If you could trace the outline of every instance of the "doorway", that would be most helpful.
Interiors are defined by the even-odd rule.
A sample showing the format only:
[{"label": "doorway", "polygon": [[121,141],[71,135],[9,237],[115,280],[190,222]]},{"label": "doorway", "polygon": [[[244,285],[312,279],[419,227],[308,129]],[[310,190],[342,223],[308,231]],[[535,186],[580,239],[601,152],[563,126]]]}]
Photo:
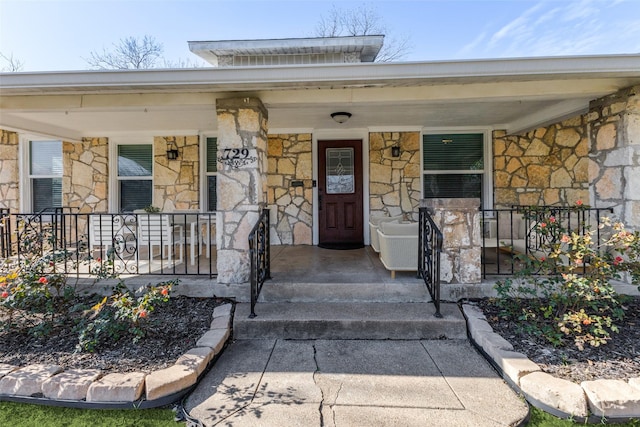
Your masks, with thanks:
[{"label": "doorway", "polygon": [[362,140],[318,140],[318,193],[319,237],[318,246],[331,249],[350,249],[364,247],[363,215],[363,191]]}]

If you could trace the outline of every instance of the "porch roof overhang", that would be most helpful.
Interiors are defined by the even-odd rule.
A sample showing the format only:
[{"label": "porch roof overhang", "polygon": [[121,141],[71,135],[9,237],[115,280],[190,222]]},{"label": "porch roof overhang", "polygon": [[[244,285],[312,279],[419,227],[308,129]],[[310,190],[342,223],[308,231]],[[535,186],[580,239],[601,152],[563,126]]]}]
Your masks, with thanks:
[{"label": "porch roof overhang", "polygon": [[[50,135],[72,140],[84,137],[140,132],[159,133],[181,131],[216,132],[215,100],[222,97],[259,96],[269,110],[269,129],[405,128],[423,128],[484,127],[505,129],[510,133],[517,133],[585,112],[591,100],[611,94],[623,88],[640,84],[640,55],[590,56],[397,63],[378,63],[264,67],[47,72],[43,73],[0,73],[0,128]],[[338,126],[329,116],[333,111],[349,111],[353,117],[346,123]]]},{"label": "porch roof overhang", "polygon": [[218,64],[218,58],[222,56],[246,55],[265,56],[277,55],[312,54],[357,53],[361,62],[373,62],[378,54],[383,44],[384,35],[370,35],[366,36],[328,37],[277,39],[247,40],[203,41],[188,41],[190,51],[199,56],[214,66]]}]

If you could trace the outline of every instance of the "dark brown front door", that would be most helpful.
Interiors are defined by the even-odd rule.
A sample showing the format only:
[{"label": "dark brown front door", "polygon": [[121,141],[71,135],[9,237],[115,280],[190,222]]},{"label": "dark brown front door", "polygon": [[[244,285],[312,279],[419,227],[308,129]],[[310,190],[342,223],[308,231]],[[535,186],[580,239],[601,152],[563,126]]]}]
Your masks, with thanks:
[{"label": "dark brown front door", "polygon": [[361,140],[345,140],[343,141],[318,141],[318,168],[319,246],[329,248],[344,249],[362,247],[364,242],[363,221],[362,144]]}]

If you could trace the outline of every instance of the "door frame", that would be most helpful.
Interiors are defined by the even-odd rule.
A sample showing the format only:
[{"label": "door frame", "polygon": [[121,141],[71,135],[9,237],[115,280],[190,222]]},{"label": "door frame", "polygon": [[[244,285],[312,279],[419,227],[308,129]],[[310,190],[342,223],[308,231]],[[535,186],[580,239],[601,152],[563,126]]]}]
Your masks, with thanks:
[{"label": "door frame", "polygon": [[[363,186],[362,190],[363,204],[363,229],[364,245],[370,245],[370,239],[368,223],[369,203],[369,133],[367,129],[349,129],[345,130],[336,130],[314,131],[312,138],[312,167],[313,171],[312,175],[314,182],[318,183],[318,140],[362,140],[362,172]],[[319,222],[318,199],[318,188],[317,183],[313,188],[313,245],[318,245],[319,241]]]}]

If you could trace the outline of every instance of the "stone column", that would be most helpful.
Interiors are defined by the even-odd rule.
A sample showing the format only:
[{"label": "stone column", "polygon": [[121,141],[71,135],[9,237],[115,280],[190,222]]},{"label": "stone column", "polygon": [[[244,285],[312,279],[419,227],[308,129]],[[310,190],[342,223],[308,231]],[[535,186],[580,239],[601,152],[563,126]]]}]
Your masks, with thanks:
[{"label": "stone column", "polygon": [[85,214],[99,212],[108,212],[108,178],[109,174],[108,163],[108,138],[83,138],[82,143],[63,142],[63,205],[75,208],[73,212]]},{"label": "stone column", "polygon": [[441,273],[440,278],[443,283],[476,284],[481,283],[481,253],[482,243],[480,229],[480,214],[479,209],[480,199],[454,198],[456,199],[423,199],[421,203],[422,207],[427,207],[434,221],[443,235],[443,250],[441,256]]},{"label": "stone column", "polygon": [[19,137],[17,133],[0,129],[0,208],[8,208],[13,212],[20,212],[19,195]]},{"label": "stone column", "polygon": [[[375,132],[369,134],[370,146],[369,150],[370,168],[370,215],[381,216],[411,215],[413,220],[417,220],[417,208],[420,204],[421,192],[421,173],[420,132]],[[400,148],[400,157],[395,157],[391,154],[394,146]]]},{"label": "stone column", "polygon": [[640,157],[640,86],[636,86],[592,102],[588,116],[590,128],[591,147],[589,171],[593,184],[591,191],[595,207],[614,207],[615,215],[629,228],[637,230],[640,226]]},{"label": "stone column", "polygon": [[631,227],[638,230],[640,227],[640,184],[640,147],[640,86],[635,86],[631,91],[627,103],[626,113],[623,119],[623,133],[627,148],[632,154],[629,156],[631,160],[630,164],[625,168],[625,178],[626,186],[624,195],[625,197],[625,209],[623,221]]},{"label": "stone column", "polygon": [[267,180],[267,135],[268,113],[260,99],[254,98],[217,99],[218,143],[218,166],[217,183],[218,187],[217,214],[217,254],[218,284],[235,284],[246,283],[249,279],[250,269],[248,247],[248,237],[249,233],[258,220],[261,209],[266,206]]},{"label": "stone column", "polygon": [[[172,212],[176,210],[199,209],[199,139],[197,135],[191,136],[174,136],[154,137],[154,150],[155,154],[154,165],[154,190],[153,203],[164,212]],[[166,151],[169,143],[173,144],[178,150],[179,154],[177,159],[167,159]]]}]

